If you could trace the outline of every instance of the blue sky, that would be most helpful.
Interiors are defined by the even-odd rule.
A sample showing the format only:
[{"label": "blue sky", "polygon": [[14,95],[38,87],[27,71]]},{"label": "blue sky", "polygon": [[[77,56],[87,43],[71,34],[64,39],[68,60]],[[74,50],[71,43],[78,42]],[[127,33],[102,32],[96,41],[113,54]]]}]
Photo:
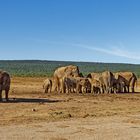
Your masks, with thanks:
[{"label": "blue sky", "polygon": [[125,63],[135,63],[140,64],[140,7],[140,0],[0,0],[0,47],[1,51],[0,60],[29,59],[53,60],[74,61],[106,62]]}]

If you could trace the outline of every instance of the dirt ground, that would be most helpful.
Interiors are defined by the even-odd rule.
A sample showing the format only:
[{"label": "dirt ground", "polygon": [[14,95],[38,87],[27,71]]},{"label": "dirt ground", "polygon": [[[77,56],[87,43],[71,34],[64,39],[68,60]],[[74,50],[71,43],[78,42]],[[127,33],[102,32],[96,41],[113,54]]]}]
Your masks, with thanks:
[{"label": "dirt ground", "polygon": [[[8,103],[4,101],[0,103],[0,139],[5,140],[19,140],[17,139],[24,140],[37,140],[41,139],[46,140],[106,140],[140,140],[140,95],[139,91],[140,85],[138,81],[137,93],[121,94],[104,94],[96,96],[91,94],[59,94],[55,93],[49,94],[43,94],[42,83],[45,78],[23,78],[13,77],[12,80],[11,90],[9,95],[10,99]],[[3,95],[4,98],[4,92]]]}]

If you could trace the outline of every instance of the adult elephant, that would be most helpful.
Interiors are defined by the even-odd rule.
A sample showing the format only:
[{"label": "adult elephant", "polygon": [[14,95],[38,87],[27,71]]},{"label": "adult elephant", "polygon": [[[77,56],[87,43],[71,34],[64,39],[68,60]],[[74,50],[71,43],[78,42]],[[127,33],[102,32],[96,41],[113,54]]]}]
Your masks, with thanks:
[{"label": "adult elephant", "polygon": [[7,102],[8,100],[8,96],[10,88],[10,82],[11,84],[10,76],[7,72],[3,71],[0,71],[0,101],[2,101],[2,91],[5,90],[5,96]]},{"label": "adult elephant", "polygon": [[69,66],[61,67],[56,69],[53,76],[55,80],[56,81],[57,81],[55,85],[55,91],[62,92],[63,87],[64,89],[63,77],[78,77],[79,75],[79,70],[78,66],[70,65]]},{"label": "adult elephant", "polygon": [[101,73],[103,74],[102,75],[104,86],[105,89],[103,90],[107,93],[111,93],[112,91],[113,86],[114,82],[114,78],[115,80],[113,73],[109,71],[105,71]]},{"label": "adult elephant", "polygon": [[101,73],[94,73],[94,72],[87,75],[87,78],[91,78],[96,80],[99,81],[101,87],[100,88],[102,93],[111,93],[112,88],[114,83],[114,77],[112,72],[108,71],[105,71]]},{"label": "adult elephant", "polygon": [[114,76],[116,80],[116,82],[114,86],[116,87],[117,91],[117,93],[123,93],[124,92],[125,93],[129,91],[129,81],[124,78],[123,76],[119,75],[119,73],[113,73]]},{"label": "adult elephant", "polygon": [[130,88],[131,90],[131,92],[135,92],[135,85],[137,81],[137,79],[136,75],[132,72],[120,72],[116,73],[118,75],[118,79],[119,79],[124,82],[122,82],[125,86],[125,91],[123,92],[130,92]]}]

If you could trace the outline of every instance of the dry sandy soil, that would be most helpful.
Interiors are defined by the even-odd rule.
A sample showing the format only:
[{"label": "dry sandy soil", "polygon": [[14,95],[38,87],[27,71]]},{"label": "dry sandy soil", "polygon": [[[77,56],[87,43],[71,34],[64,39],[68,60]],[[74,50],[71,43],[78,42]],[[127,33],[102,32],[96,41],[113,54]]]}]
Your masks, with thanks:
[{"label": "dry sandy soil", "polygon": [[[12,84],[10,94],[9,93],[10,100],[8,103],[4,101],[0,103],[0,139],[5,140],[23,140],[31,140],[29,139],[37,140],[41,139],[46,140],[103,140],[139,140],[140,138],[140,93],[118,94],[104,94],[96,96],[95,95],[87,94],[82,95],[80,94],[59,94],[55,93],[49,94],[44,94],[42,88],[42,82],[45,78],[23,78],[13,77],[12,80]],[[138,87],[137,86],[137,91],[140,91]]]}]

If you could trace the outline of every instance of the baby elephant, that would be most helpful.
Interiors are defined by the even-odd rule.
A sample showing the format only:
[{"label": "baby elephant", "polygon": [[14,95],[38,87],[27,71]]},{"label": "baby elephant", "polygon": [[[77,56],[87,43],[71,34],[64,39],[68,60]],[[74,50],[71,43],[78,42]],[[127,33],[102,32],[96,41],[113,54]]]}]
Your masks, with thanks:
[{"label": "baby elephant", "polygon": [[50,92],[51,94],[52,86],[52,82],[51,78],[48,78],[44,81],[43,86],[44,92],[46,93]]}]

